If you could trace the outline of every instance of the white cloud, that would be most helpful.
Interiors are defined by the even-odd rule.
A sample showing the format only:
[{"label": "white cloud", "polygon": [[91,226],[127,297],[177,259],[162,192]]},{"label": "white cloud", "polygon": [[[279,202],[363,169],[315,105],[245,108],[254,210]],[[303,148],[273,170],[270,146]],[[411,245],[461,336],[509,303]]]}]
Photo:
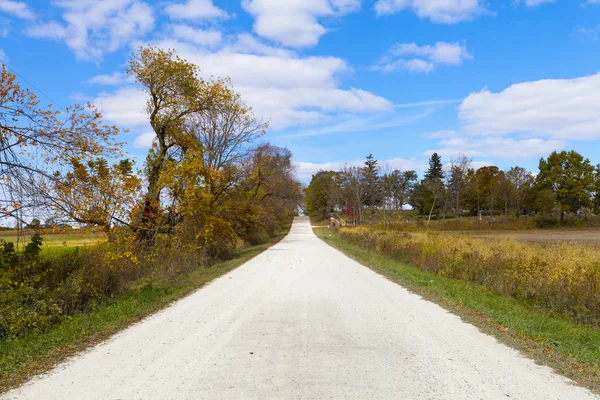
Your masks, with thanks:
[{"label": "white cloud", "polygon": [[26,3],[17,1],[5,0],[0,0],[0,12],[10,14],[22,19],[32,20],[35,19],[35,14],[31,11]]},{"label": "white cloud", "polygon": [[541,5],[547,3],[552,3],[556,1],[554,0],[515,0],[515,3],[523,3],[528,7],[533,7]]},{"label": "white cloud", "polygon": [[549,79],[516,84],[496,94],[486,89],[469,95],[459,107],[459,118],[465,130],[474,135],[500,136],[515,133],[522,133],[557,139],[600,139],[600,81],[600,72],[599,74],[573,79]]},{"label": "white cloud", "polygon": [[222,42],[223,37],[222,33],[216,30],[206,30],[198,29],[185,25],[173,25],[172,28],[174,38],[195,44],[201,46],[206,46],[213,47]]},{"label": "white cloud", "polygon": [[450,24],[472,19],[485,11],[481,0],[378,0],[375,5],[375,10],[378,16],[389,14],[394,14],[406,10],[410,10],[416,14],[420,19],[429,19],[435,23],[443,23]]},{"label": "white cloud", "polygon": [[127,77],[124,73],[116,72],[110,75],[98,75],[93,77],[87,81],[88,84],[103,85],[107,86],[118,85],[122,84],[127,82]]},{"label": "white cloud", "polygon": [[102,113],[106,119],[128,128],[135,127],[149,127],[148,118],[144,110],[147,99],[147,95],[138,88],[131,86],[126,86],[116,90],[112,93],[100,93],[93,103]]},{"label": "white cloud", "polygon": [[[153,45],[164,48],[177,48],[179,56],[200,66],[202,77],[207,78],[211,76],[231,77],[234,87],[253,108],[257,117],[270,121],[270,126],[275,130],[293,126],[305,126],[330,119],[332,115],[348,112],[355,113],[367,113],[389,111],[393,111],[393,104],[381,97],[358,88],[340,88],[339,77],[351,70],[346,62],[336,57],[301,57],[294,54],[269,47],[244,35],[239,36],[244,43],[252,43],[258,54],[243,53],[239,52],[240,44],[237,42],[223,46],[218,51],[212,52],[189,43],[172,40],[153,43]],[[107,119],[125,126],[141,128],[148,125],[144,111],[145,95],[132,87],[122,87],[112,93],[99,96],[95,103],[102,102],[104,113]]]},{"label": "white cloud", "polygon": [[132,144],[132,147],[146,149],[151,147],[157,135],[153,132],[147,132],[136,137],[136,138]]},{"label": "white cloud", "polygon": [[[364,160],[352,160],[350,161],[331,162],[321,163],[304,162],[300,161],[294,163],[297,177],[301,179],[310,179],[315,174],[321,170],[325,170],[340,171],[343,167],[364,166]],[[402,171],[413,170],[422,171],[427,168],[427,164],[413,159],[393,158],[395,159],[383,160],[379,160],[379,165],[385,165],[395,169],[404,170]]]},{"label": "white cloud", "polygon": [[[444,42],[438,42],[434,45],[419,46],[415,43],[398,43],[391,48],[388,55],[382,58],[378,64],[370,69],[377,70],[388,73],[400,70],[404,70],[414,73],[430,73],[438,65],[452,65],[457,66],[462,64],[464,60],[472,59],[473,57],[468,53],[465,44]],[[404,58],[396,59],[405,56],[419,57],[423,58],[412,58],[408,59]]]},{"label": "white cloud", "polygon": [[122,48],[136,39],[151,31],[154,25],[152,10],[146,3],[138,0],[59,0],[54,4],[63,10],[63,16],[64,24],[53,21],[32,26],[27,29],[26,33],[32,37],[46,38],[65,41],[68,47],[74,51],[78,59],[100,61],[105,53],[115,51]]},{"label": "white cloud", "polygon": [[187,20],[198,21],[221,18],[221,19],[229,17],[228,13],[224,10],[215,6],[212,0],[189,0],[184,3],[170,4],[165,7],[165,12],[172,20]]},{"label": "white cloud", "polygon": [[27,28],[26,33],[28,36],[36,38],[51,39],[57,40],[66,39],[68,34],[67,28],[60,24],[54,21],[50,21],[50,22],[33,25]]},{"label": "white cloud", "polygon": [[300,48],[313,46],[317,44],[321,36],[328,31],[318,20],[325,17],[333,17],[345,15],[360,8],[360,0],[242,0],[242,7],[255,18],[254,31],[260,36],[289,47]]},{"label": "white cloud", "polygon": [[498,137],[480,138],[464,135],[457,135],[457,136],[445,138],[438,143],[440,148],[426,152],[427,155],[437,152],[441,157],[455,157],[459,154],[464,154],[469,157],[494,157],[513,160],[520,159],[528,159],[545,156],[553,151],[565,148],[566,142],[561,140],[547,140],[538,138],[530,139],[516,139],[504,137]]}]

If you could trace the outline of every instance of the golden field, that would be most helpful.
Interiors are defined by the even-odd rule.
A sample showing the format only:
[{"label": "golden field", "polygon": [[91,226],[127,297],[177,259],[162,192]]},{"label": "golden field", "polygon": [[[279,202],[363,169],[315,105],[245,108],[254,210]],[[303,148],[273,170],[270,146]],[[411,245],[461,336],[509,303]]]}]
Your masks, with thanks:
[{"label": "golden field", "polygon": [[340,229],[340,235],[344,240],[384,255],[402,259],[423,270],[454,279],[473,283],[506,295],[526,300],[534,306],[564,315],[586,324],[598,325],[600,321],[600,248],[574,243],[547,243],[543,244],[500,238],[493,239],[435,232],[405,232],[388,229],[359,227]]}]

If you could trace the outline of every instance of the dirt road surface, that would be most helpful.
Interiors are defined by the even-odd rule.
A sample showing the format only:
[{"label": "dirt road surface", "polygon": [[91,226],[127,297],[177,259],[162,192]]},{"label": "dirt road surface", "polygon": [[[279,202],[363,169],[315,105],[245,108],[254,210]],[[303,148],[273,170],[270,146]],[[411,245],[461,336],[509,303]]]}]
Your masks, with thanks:
[{"label": "dirt road surface", "polygon": [[382,399],[591,399],[596,396],[484,334],[438,306],[420,298],[353,261],[315,237],[307,219],[297,219],[286,239],[239,268],[163,311],[124,331],[107,341],[59,366],[50,373],[0,397],[4,399]]}]

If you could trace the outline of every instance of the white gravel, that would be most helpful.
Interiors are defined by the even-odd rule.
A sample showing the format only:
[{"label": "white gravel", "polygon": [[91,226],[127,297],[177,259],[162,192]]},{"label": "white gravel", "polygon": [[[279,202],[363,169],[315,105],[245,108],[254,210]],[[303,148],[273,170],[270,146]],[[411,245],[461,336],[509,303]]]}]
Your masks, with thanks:
[{"label": "white gravel", "polygon": [[56,368],[50,373],[4,395],[1,399],[340,399],[591,399],[596,397],[585,389],[575,386],[567,379],[524,357],[434,304],[424,300],[362,266],[321,241],[313,234],[307,219],[297,219],[288,237],[261,255],[203,289]]}]

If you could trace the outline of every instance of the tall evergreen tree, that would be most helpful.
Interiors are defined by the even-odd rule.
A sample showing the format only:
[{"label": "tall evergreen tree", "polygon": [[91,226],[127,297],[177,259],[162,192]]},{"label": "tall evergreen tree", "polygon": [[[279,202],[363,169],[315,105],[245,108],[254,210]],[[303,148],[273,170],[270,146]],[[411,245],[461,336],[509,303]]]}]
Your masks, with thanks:
[{"label": "tall evergreen tree", "polygon": [[425,180],[442,180],[444,175],[442,162],[441,158],[437,153],[433,153],[429,161],[429,168],[425,174]]},{"label": "tall evergreen tree", "polygon": [[366,191],[364,205],[368,207],[380,206],[382,202],[381,180],[378,169],[378,162],[371,153],[367,158],[364,164],[363,172],[365,184],[364,186]]}]

